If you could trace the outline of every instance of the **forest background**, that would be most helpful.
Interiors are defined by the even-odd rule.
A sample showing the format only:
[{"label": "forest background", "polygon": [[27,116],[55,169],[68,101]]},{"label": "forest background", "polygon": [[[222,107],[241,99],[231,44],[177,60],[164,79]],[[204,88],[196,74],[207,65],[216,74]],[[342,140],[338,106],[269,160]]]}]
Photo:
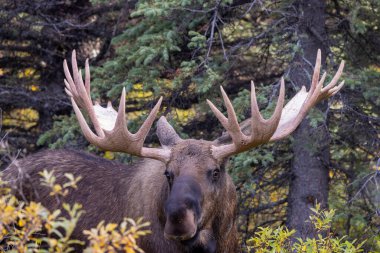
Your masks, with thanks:
[{"label": "forest background", "polygon": [[[80,66],[84,65],[85,57],[90,59],[93,97],[104,104],[109,100],[116,106],[123,86],[127,89],[127,111],[131,129],[137,129],[160,95],[164,97],[161,115],[165,115],[182,137],[212,140],[224,131],[205,102],[208,98],[222,108],[219,86],[223,86],[232,99],[240,121],[250,116],[249,103],[250,79],[255,81],[260,108],[266,116],[271,115],[278,93],[278,80],[283,76],[286,82],[286,93],[289,99],[304,85],[308,87],[318,47],[322,51],[323,67],[330,74],[334,73],[343,58],[346,62],[344,73],[345,86],[338,94],[312,111],[291,138],[276,143],[272,143],[232,157],[229,168],[236,185],[239,197],[238,227],[243,243],[262,227],[285,225],[297,231],[297,236],[312,237],[314,232],[308,219],[315,204],[320,203],[322,207],[337,210],[331,225],[333,233],[351,240],[366,241],[365,251],[380,250],[380,175],[379,133],[380,91],[380,1],[366,1],[312,0],[308,1],[220,0],[213,1],[181,0],[124,1],[83,0],[17,1],[0,0],[0,106],[2,114],[1,168],[5,168],[11,161],[46,148],[65,148],[95,152],[107,159],[116,159],[128,164],[136,158],[127,155],[101,151],[89,145],[81,133],[68,98],[64,91],[62,61],[70,58],[72,50],[76,49]],[[159,145],[153,129],[147,139],[147,145]]]}]

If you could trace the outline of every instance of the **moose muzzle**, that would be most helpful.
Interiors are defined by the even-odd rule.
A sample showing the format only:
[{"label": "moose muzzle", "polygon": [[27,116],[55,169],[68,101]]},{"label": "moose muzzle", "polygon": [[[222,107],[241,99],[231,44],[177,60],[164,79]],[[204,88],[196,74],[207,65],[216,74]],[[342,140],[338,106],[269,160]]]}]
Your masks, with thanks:
[{"label": "moose muzzle", "polygon": [[165,237],[168,239],[182,241],[188,240],[196,236],[198,229],[198,224],[201,214],[201,199],[202,201],[201,189],[199,185],[192,176],[180,176],[173,183],[169,197],[165,204],[166,221],[164,231]]}]

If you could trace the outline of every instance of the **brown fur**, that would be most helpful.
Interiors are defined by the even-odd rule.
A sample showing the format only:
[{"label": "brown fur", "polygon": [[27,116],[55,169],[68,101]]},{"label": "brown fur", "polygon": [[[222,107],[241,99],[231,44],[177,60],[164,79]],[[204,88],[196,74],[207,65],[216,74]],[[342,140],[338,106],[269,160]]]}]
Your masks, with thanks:
[{"label": "brown fur", "polygon": [[[63,201],[70,203],[78,202],[82,204],[86,212],[79,221],[74,238],[85,239],[81,231],[94,227],[102,220],[109,222],[120,222],[125,217],[137,218],[142,217],[151,222],[152,235],[143,237],[139,244],[147,252],[157,253],[204,252],[188,248],[178,241],[165,239],[163,232],[166,220],[164,209],[164,204],[170,193],[170,187],[164,174],[165,170],[171,171],[177,177],[185,175],[195,178],[202,190],[202,215],[198,225],[199,235],[196,244],[207,243],[211,237],[216,240],[216,252],[222,253],[238,252],[237,233],[235,223],[236,193],[231,179],[224,169],[224,164],[220,164],[211,157],[210,142],[194,140],[182,140],[172,147],[172,157],[167,165],[155,160],[144,159],[134,165],[128,166],[91,155],[83,152],[63,150],[41,152],[15,162],[5,171],[4,175],[21,197],[40,201],[50,209],[54,209],[58,206],[54,198],[49,197],[49,188],[41,186],[39,172],[45,169],[54,170],[58,180],[62,179],[64,173],[71,173],[82,178],[78,184],[78,189],[70,193]],[[211,169],[217,166],[221,168],[220,179],[212,184],[208,179]]]}]

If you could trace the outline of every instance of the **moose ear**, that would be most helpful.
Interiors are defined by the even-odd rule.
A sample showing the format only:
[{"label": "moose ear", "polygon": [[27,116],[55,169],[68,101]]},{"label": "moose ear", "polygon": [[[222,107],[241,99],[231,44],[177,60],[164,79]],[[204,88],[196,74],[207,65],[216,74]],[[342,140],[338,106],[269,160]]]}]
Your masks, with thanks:
[{"label": "moose ear", "polygon": [[171,125],[168,122],[164,116],[161,116],[157,123],[157,128],[156,133],[162,146],[173,146],[182,140]]}]

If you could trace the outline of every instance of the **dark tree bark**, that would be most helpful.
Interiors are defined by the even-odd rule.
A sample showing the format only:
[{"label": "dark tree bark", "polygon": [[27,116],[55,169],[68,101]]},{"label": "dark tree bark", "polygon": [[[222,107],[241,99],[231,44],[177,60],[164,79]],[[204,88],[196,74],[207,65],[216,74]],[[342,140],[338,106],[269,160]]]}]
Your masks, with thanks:
[{"label": "dark tree bark", "polygon": [[[326,166],[329,162],[329,133],[325,122],[320,123],[315,129],[310,125],[310,121],[305,119],[294,133],[294,142],[292,147],[294,156],[293,157],[291,169],[292,177],[290,184],[288,203],[287,225],[292,229],[297,231],[294,237],[311,237],[315,236],[312,224],[308,222],[311,212],[310,208],[316,203],[320,203],[322,208],[326,208],[328,196],[328,167]],[[296,1],[293,6],[297,13],[298,20],[297,21],[296,31],[300,48],[292,63],[289,76],[291,81],[299,89],[303,85],[310,86],[311,78],[314,64],[318,49],[322,49],[322,65],[325,66],[325,57],[328,50],[327,36],[325,28],[325,2],[321,0],[313,0],[309,1]],[[318,106],[317,110],[326,110],[326,102]]]}]

